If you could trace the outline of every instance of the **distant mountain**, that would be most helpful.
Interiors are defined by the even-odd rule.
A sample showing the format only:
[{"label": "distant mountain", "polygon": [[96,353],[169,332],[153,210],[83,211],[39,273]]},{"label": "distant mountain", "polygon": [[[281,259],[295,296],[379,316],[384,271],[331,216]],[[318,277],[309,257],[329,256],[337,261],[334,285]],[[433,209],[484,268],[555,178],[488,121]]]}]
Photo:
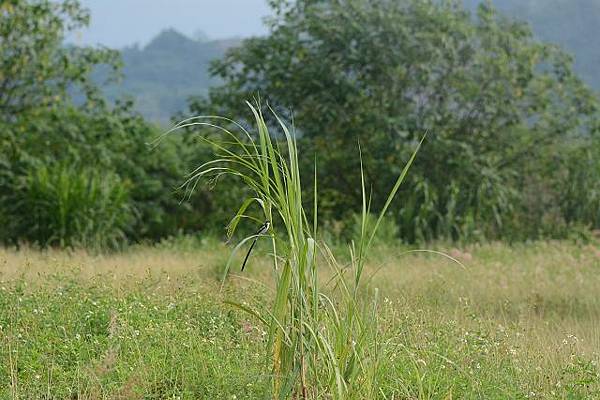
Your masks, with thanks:
[{"label": "distant mountain", "polygon": [[238,45],[242,39],[233,39],[206,41],[201,38],[194,40],[172,29],[161,31],[152,41],[142,48],[136,45],[121,50],[123,62],[123,78],[119,83],[106,86],[105,91],[108,98],[112,100],[125,96],[135,99],[136,108],[148,119],[163,124],[167,124],[173,115],[185,109],[188,97],[205,94],[210,86],[219,82],[210,76],[208,69],[212,60],[222,57],[228,48]]},{"label": "distant mountain", "polygon": [[[569,53],[574,56],[576,72],[594,89],[600,90],[600,0],[493,0],[492,2],[496,8],[505,14],[520,20],[528,22],[536,36],[541,40],[557,44]],[[465,4],[472,9],[482,2],[481,0],[465,0]]]}]

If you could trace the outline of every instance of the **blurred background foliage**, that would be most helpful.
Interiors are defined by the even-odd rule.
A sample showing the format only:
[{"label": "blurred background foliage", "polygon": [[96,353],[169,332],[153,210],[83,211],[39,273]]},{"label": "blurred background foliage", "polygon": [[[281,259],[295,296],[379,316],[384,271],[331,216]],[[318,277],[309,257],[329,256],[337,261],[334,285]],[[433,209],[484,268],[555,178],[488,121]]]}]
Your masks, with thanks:
[{"label": "blurred background foliage", "polygon": [[[310,169],[316,153],[319,184],[325,199],[321,209],[330,219],[346,220],[360,205],[359,161],[357,144],[360,140],[376,210],[383,199],[376,193],[385,193],[419,139],[427,132],[426,144],[417,159],[394,211],[401,237],[409,242],[438,239],[527,238],[565,234],[560,226],[577,222],[592,225],[599,208],[590,202],[586,188],[596,183],[598,171],[582,174],[573,163],[579,163],[597,137],[597,96],[573,73],[571,59],[557,47],[536,41],[527,25],[501,16],[488,3],[479,7],[475,16],[465,11],[457,1],[327,1],[273,2],[276,12],[269,37],[249,39],[214,64],[213,70],[226,84],[211,90],[209,98],[192,103],[193,112],[243,115],[243,100],[259,92],[282,112],[290,108],[302,136],[306,170]],[[583,188],[566,194],[566,186]],[[587,199],[574,199],[575,191]]]},{"label": "blurred background foliage", "polygon": [[[128,68],[144,68],[139,80],[163,82],[154,89],[168,92],[180,102],[191,96],[187,115],[221,115],[242,121],[249,120],[244,101],[257,98],[294,122],[298,131],[308,200],[316,158],[320,208],[326,234],[343,240],[355,236],[356,214],[360,205],[359,142],[376,213],[382,206],[383,197],[422,136],[428,136],[386,224],[385,236],[411,243],[435,240],[475,241],[500,239],[510,241],[584,235],[600,227],[600,153],[597,94],[574,72],[572,57],[555,45],[537,41],[528,25],[499,13],[489,3],[465,8],[460,1],[384,0],[270,0],[274,15],[268,20],[269,35],[228,43],[191,41],[169,31],[143,49],[131,48],[122,54]],[[89,14],[77,1],[1,0],[0,9],[0,239],[6,243],[115,248],[130,243],[190,233],[220,234],[243,194],[238,184],[200,186],[190,197],[180,187],[187,173],[213,154],[192,132],[172,135],[151,146],[165,129],[146,119],[124,95],[144,89],[143,84],[130,81],[119,90],[113,87],[123,66],[118,52],[106,48],[66,46],[64,35],[89,23]],[[194,55],[186,68],[175,66],[186,82],[160,80],[156,62],[144,65],[145,59],[177,64],[164,47]],[[155,108],[175,115],[177,108],[158,102]],[[192,92],[199,79],[212,87]],[[202,72],[214,57],[208,74]]]}]

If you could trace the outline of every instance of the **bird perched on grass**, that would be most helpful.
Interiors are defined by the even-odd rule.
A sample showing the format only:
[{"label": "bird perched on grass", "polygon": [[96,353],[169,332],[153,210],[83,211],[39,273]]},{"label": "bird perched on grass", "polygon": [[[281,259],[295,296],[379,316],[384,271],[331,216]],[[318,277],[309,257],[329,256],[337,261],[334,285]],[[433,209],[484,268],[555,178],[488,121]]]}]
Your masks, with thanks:
[{"label": "bird perched on grass", "polygon": [[259,237],[266,234],[268,231],[270,227],[270,221],[268,220],[267,219],[254,235],[255,237],[244,259],[241,269],[241,271],[243,271],[247,262],[248,259]]}]

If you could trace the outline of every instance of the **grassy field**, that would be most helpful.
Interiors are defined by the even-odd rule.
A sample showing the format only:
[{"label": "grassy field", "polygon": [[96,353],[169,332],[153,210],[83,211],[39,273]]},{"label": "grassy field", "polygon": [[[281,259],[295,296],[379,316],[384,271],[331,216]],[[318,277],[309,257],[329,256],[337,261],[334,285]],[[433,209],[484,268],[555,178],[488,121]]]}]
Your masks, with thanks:
[{"label": "grassy field", "polygon": [[[269,397],[269,370],[264,351],[266,331],[257,320],[223,302],[232,299],[267,310],[273,288],[268,257],[259,250],[242,276],[236,268],[222,290],[218,279],[231,250],[212,240],[203,244],[185,243],[133,248],[121,254],[95,255],[82,252],[0,250],[0,399],[253,399]],[[380,366],[379,399],[600,399],[600,251],[598,247],[546,242],[514,246],[490,244],[460,250],[438,247],[462,262],[465,269],[448,259],[434,254],[403,254],[403,248],[386,245],[376,248],[367,269],[370,292],[377,293],[381,343],[385,344],[386,359]]]}]

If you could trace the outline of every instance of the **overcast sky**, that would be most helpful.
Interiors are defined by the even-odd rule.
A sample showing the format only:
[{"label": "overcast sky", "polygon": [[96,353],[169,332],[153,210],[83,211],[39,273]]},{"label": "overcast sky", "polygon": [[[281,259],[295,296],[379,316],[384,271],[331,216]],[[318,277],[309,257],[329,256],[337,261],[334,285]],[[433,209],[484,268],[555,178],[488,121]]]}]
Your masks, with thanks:
[{"label": "overcast sky", "polygon": [[89,29],[78,33],[68,40],[79,44],[101,44],[109,47],[118,48],[135,43],[143,45],[163,29],[172,27],[185,34],[192,36],[199,30],[204,32],[210,38],[243,37],[264,34],[266,30],[262,23],[262,18],[270,12],[265,0],[81,0],[82,4],[91,10],[91,25]]}]

